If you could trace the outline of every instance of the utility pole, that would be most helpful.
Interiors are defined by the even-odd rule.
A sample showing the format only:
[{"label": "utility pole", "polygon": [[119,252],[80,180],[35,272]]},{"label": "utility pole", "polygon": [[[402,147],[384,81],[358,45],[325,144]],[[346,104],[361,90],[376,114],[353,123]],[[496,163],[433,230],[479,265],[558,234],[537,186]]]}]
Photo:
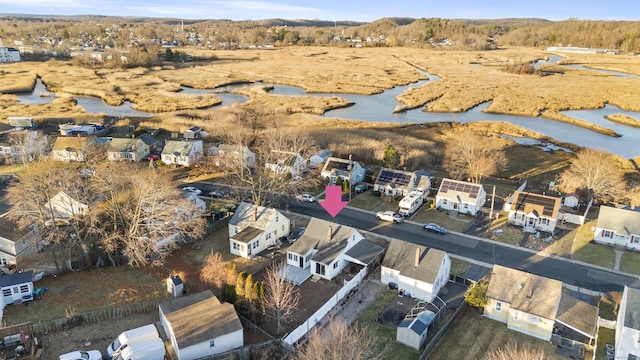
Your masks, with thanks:
[{"label": "utility pole", "polygon": [[352,158],[352,154],[350,154],[349,157],[349,202],[351,202],[352,194],[352,173],[353,167]]}]

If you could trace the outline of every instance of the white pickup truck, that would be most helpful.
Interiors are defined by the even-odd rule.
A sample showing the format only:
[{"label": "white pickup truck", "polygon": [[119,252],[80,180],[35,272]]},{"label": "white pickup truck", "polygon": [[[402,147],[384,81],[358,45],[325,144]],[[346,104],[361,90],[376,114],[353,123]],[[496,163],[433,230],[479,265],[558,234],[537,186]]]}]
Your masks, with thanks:
[{"label": "white pickup truck", "polygon": [[402,223],[404,220],[403,216],[400,215],[392,211],[386,211],[382,212],[378,212],[376,213],[376,217],[378,220],[394,222],[395,223]]}]

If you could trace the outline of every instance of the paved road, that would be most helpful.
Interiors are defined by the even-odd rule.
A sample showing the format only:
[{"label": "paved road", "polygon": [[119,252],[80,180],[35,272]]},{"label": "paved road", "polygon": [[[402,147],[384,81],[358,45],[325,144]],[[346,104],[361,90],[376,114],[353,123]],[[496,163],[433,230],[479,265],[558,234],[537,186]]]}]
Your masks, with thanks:
[{"label": "paved road", "polygon": [[567,284],[599,292],[616,291],[622,291],[624,285],[640,287],[640,278],[591,265],[556,257],[539,256],[536,252],[486,240],[464,234],[452,233],[445,235],[440,235],[424,232],[419,224],[406,223],[400,224],[385,223],[377,220],[372,214],[348,207],[341,211],[335,218],[331,218],[318,203],[298,203],[290,205],[288,210],[310,216],[332,221],[375,233],[443,250],[449,253],[490,265],[496,263],[500,265],[559,280]]}]

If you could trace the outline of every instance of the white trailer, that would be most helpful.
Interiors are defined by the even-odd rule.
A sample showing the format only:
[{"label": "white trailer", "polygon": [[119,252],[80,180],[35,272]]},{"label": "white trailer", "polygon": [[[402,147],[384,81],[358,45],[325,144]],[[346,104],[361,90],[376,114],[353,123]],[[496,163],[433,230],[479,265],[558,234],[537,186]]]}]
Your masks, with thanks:
[{"label": "white trailer", "polygon": [[423,194],[421,191],[414,191],[416,190],[410,192],[407,196],[402,199],[399,204],[400,208],[398,213],[404,216],[408,216],[412,214],[422,205],[424,201]]}]

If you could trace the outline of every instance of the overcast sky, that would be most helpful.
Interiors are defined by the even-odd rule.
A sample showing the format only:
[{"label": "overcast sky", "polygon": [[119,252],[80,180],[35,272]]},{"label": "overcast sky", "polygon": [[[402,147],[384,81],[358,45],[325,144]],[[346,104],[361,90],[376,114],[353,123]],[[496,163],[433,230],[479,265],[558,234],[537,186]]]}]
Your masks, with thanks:
[{"label": "overcast sky", "polygon": [[546,0],[527,1],[521,0],[447,0],[398,0],[394,1],[332,0],[307,1],[301,0],[273,0],[269,1],[251,0],[63,0],[0,0],[0,14],[71,15],[98,15],[121,16],[162,17],[190,19],[210,19],[253,20],[277,18],[290,19],[348,20],[370,22],[384,17],[439,18],[493,19],[513,17],[524,18],[542,18],[554,21],[570,19],[593,20],[640,20],[640,3],[635,0],[615,0],[605,1],[583,0],[578,1]]}]

